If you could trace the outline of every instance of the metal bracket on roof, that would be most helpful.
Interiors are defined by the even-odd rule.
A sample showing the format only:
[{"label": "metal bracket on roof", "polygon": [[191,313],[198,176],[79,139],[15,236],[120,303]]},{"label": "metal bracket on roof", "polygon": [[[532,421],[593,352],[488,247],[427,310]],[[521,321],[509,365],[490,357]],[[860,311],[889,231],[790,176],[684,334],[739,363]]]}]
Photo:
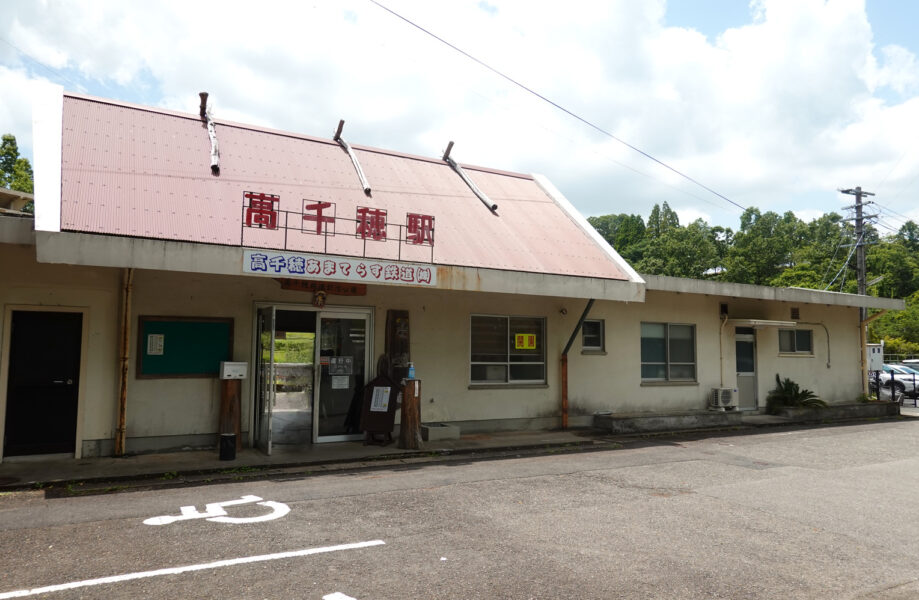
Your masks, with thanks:
[{"label": "metal bracket on roof", "polygon": [[498,205],[490,200],[476,185],[466,174],[464,170],[449,156],[455,142],[450,141],[446,150],[443,156],[443,160],[456,172],[478,198],[488,209],[494,213],[497,209]]},{"label": "metal bracket on roof", "polygon": [[368,197],[371,196],[371,187],[361,167],[356,155],[350,146],[341,136],[342,128],[343,130],[344,120],[340,120],[339,124],[333,139],[335,141],[344,149],[350,158],[360,180],[364,192]]},{"label": "metal bracket on roof", "polygon": [[211,170],[213,175],[220,175],[218,141],[217,141],[215,125],[211,118],[210,108],[207,106],[208,92],[200,92],[200,105],[199,112],[201,119],[205,122],[211,144]]}]

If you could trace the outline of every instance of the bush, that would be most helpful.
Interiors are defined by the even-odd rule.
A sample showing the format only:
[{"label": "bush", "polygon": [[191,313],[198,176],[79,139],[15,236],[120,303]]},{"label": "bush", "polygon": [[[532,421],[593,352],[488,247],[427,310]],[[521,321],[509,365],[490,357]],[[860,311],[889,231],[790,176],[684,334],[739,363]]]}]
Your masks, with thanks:
[{"label": "bush", "polygon": [[767,394],[767,413],[775,415],[779,413],[782,408],[809,407],[810,408],[824,408],[828,405],[816,395],[813,391],[800,388],[798,384],[794,382],[789,378],[782,380],[778,374],[776,374],[776,387]]}]

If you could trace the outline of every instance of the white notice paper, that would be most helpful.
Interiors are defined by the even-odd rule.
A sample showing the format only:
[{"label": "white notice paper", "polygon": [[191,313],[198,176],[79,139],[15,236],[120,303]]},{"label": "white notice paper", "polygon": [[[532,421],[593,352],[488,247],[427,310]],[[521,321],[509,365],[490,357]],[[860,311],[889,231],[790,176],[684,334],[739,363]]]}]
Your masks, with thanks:
[{"label": "white notice paper", "polygon": [[347,375],[336,375],[331,377],[331,389],[348,389],[350,377]]},{"label": "white notice paper", "polygon": [[374,386],[370,411],[375,412],[387,412],[388,410],[391,387],[375,387]]},{"label": "white notice paper", "polygon": [[152,356],[155,355],[164,355],[164,334],[149,334],[147,341],[147,354]]}]

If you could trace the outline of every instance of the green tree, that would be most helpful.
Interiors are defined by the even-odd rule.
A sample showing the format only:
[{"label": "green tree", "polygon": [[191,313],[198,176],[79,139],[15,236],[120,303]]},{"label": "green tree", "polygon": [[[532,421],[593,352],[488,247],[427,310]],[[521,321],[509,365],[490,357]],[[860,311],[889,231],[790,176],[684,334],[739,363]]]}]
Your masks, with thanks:
[{"label": "green tree", "polygon": [[638,215],[623,214],[606,215],[595,217],[588,217],[588,221],[613,248],[624,258],[630,262],[636,262],[641,259],[646,228],[643,219]]},{"label": "green tree", "polygon": [[901,298],[909,296],[919,288],[919,262],[914,251],[910,251],[903,243],[896,238],[892,240],[869,246],[866,258],[868,277],[868,281],[882,277],[880,281],[873,285],[869,291],[881,297]]},{"label": "green tree", "polygon": [[[32,167],[28,159],[19,156],[18,144],[14,135],[5,133],[0,140],[0,186],[22,192],[33,193],[34,189],[33,172]],[[27,212],[32,212],[34,204],[30,201],[23,210]]]},{"label": "green tree", "polygon": [[694,278],[702,278],[706,271],[718,265],[718,254],[710,227],[703,220],[699,219],[685,227],[668,225],[664,232],[648,244],[644,256],[635,266],[639,272],[657,275]]},{"label": "green tree", "polygon": [[791,253],[801,222],[790,211],[781,216],[773,212],[760,213],[757,208],[749,208],[741,215],[741,229],[734,235],[733,244],[725,256],[725,271],[723,278],[732,282],[767,285],[787,267],[791,265]]},{"label": "green tree", "polygon": [[19,154],[18,145],[15,136],[11,134],[3,134],[0,140],[0,185],[9,189],[10,178],[15,168],[16,163],[19,158]]},{"label": "green tree", "polygon": [[872,341],[877,342],[883,339],[896,339],[914,343],[919,342],[919,290],[906,298],[906,309],[898,311],[893,311],[886,313],[871,323],[869,327],[869,336]]},{"label": "green tree", "polygon": [[669,206],[665,201],[661,206],[655,204],[648,219],[646,231],[646,237],[654,239],[660,237],[672,229],[679,228],[679,220],[678,216]]},{"label": "green tree", "polygon": [[919,226],[913,220],[908,221],[901,227],[896,236],[903,245],[912,252],[916,252],[919,251]]},{"label": "green tree", "polygon": [[828,213],[806,224],[799,221],[790,240],[792,247],[790,260],[787,267],[769,281],[770,285],[785,287],[803,287],[815,289],[824,289],[829,282],[837,273],[848,255],[847,249],[840,247],[846,239],[851,239],[852,230],[837,213]]}]

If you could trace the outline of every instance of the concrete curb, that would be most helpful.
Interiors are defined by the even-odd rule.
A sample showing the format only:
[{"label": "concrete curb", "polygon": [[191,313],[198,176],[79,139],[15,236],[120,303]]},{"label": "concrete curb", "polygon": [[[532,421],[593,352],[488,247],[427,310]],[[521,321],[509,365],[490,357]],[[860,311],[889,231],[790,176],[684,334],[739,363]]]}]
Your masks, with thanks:
[{"label": "concrete curb", "polygon": [[895,415],[891,416],[869,416],[826,420],[817,422],[792,419],[781,422],[768,422],[707,428],[678,429],[622,433],[593,429],[582,431],[583,441],[542,442],[535,444],[514,444],[499,446],[452,449],[430,449],[411,452],[395,452],[372,457],[300,461],[263,465],[224,465],[217,467],[176,470],[158,470],[140,474],[102,475],[86,477],[64,477],[39,481],[19,481],[14,483],[0,484],[0,492],[19,492],[31,490],[43,490],[47,497],[64,497],[156,489],[166,489],[198,485],[285,478],[299,478],[344,471],[362,471],[386,468],[408,468],[413,466],[443,463],[467,459],[480,461],[529,456],[600,451],[621,448],[628,442],[679,436],[695,436],[720,433],[740,435],[759,429],[783,427],[800,428],[811,428],[852,425],[869,422],[907,420],[915,417]]}]

